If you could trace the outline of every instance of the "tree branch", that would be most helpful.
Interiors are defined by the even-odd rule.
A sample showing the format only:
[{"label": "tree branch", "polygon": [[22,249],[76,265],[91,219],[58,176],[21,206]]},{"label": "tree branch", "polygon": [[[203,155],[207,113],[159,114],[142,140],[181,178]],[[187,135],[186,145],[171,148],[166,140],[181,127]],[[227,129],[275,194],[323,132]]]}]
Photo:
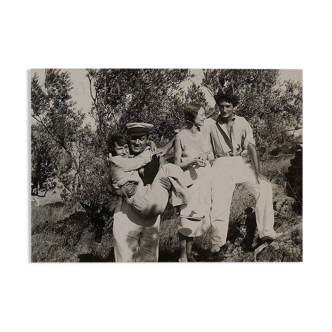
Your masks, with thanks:
[{"label": "tree branch", "polygon": [[47,133],[56,143],[60,145],[60,147],[64,149],[67,154],[68,154],[70,158],[74,163],[76,167],[77,170],[78,168],[78,167],[77,163],[75,159],[72,155],[71,153],[64,144],[64,143],[58,140],[52,133],[39,116],[38,117],[38,118],[34,115],[31,116],[40,123],[41,123],[43,127],[44,127],[47,132]]}]

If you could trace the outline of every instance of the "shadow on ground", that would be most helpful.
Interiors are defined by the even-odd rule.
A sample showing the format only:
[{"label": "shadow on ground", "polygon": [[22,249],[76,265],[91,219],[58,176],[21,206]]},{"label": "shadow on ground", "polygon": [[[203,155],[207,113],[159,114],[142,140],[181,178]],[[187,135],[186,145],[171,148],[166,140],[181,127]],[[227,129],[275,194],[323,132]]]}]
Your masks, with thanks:
[{"label": "shadow on ground", "polygon": [[106,257],[101,257],[97,255],[93,254],[82,254],[78,255],[79,262],[113,262],[115,261],[114,256],[114,252],[112,252]]}]

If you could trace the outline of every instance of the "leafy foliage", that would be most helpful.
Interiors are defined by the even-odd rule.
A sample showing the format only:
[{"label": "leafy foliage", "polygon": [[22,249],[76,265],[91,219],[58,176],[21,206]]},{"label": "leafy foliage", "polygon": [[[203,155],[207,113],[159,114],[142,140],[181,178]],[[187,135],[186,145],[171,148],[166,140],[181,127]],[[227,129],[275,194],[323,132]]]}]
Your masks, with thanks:
[{"label": "leafy foliage", "polygon": [[158,145],[165,145],[173,136],[175,130],[183,126],[183,108],[185,104],[193,101],[202,103],[210,113],[216,112],[207,102],[202,87],[206,87],[212,96],[221,89],[232,90],[240,96],[238,114],[247,118],[253,127],[257,145],[261,153],[266,156],[290,151],[296,140],[295,136],[290,134],[294,129],[302,127],[302,88],[298,83],[290,82],[278,83],[278,70],[204,70],[202,86],[194,83],[186,90],[183,83],[194,76],[188,69],[87,69],[87,77],[90,83],[90,91],[92,100],[91,115],[95,121],[96,130],[92,130],[90,126],[83,124],[84,114],[76,108],[71,96],[73,86],[68,72],[54,69],[46,69],[45,74],[45,84],[41,85],[38,76],[34,75],[31,82],[31,102],[32,116],[38,123],[32,130],[32,177],[41,177],[41,181],[50,176],[56,177],[63,185],[63,199],[81,203],[87,212],[89,220],[102,220],[102,214],[107,214],[114,201],[105,189],[106,179],[108,172],[106,139],[108,132],[124,131],[126,122],[152,122],[155,128],[150,137]]},{"label": "leafy foliage", "polygon": [[[37,75],[32,78],[31,106],[32,110],[32,117],[37,120],[40,129],[41,127],[46,146],[52,144],[55,148],[55,152],[53,155],[55,166],[55,172],[54,176],[61,182],[64,188],[62,195],[63,199],[81,203],[88,215],[89,220],[98,219],[98,214],[107,206],[109,207],[112,203],[112,199],[106,191],[106,179],[108,172],[108,168],[105,154],[98,143],[97,134],[93,132],[89,126],[83,126],[84,115],[75,109],[70,92],[72,88],[72,84],[68,73],[58,70],[50,69],[45,71],[45,87],[40,85]],[[42,158],[37,150],[32,150],[32,159],[37,158]]]},{"label": "leafy foliage", "polygon": [[56,162],[57,148],[53,142],[49,140],[47,134],[44,133],[42,126],[38,124],[31,126],[31,181],[33,186],[36,191],[35,193],[38,194],[38,188],[44,184],[47,180],[55,175],[54,170],[56,166]]},{"label": "leafy foliage", "polygon": [[174,135],[173,129],[179,128],[183,119],[182,110],[184,103],[193,98],[200,92],[198,86],[191,94],[186,96],[180,85],[189,75],[188,70],[87,70],[87,76],[90,82],[92,101],[91,114],[95,120],[96,131],[92,131],[90,126],[83,126],[84,115],[75,109],[70,93],[72,86],[69,73],[51,69],[45,71],[45,87],[41,86],[36,75],[32,78],[32,115],[36,120],[43,133],[45,142],[52,144],[57,148],[53,158],[55,165],[55,176],[59,179],[64,188],[62,196],[64,200],[77,201],[84,207],[90,220],[99,221],[103,219],[102,214],[107,214],[114,200],[106,191],[106,179],[108,172],[106,138],[109,131],[124,131],[125,123],[141,121],[153,123],[156,127],[150,138],[160,144],[165,143]]},{"label": "leafy foliage", "polygon": [[215,96],[218,92],[223,91],[223,93],[233,93],[239,97],[239,101],[237,114],[246,118],[250,123],[253,129],[257,147],[262,156],[275,155],[281,153],[288,153],[293,152],[300,139],[294,135],[296,130],[302,127],[302,86],[297,82],[286,81],[281,84],[278,80],[278,70],[204,70],[204,77],[202,83],[208,90],[211,95]]},{"label": "leafy foliage", "polygon": [[125,124],[131,122],[144,122],[153,123],[155,128],[151,135],[151,139],[158,143],[165,143],[174,136],[174,131],[182,121],[182,110],[184,102],[184,92],[181,86],[182,82],[187,79],[190,71],[183,69],[162,69],[158,70],[148,69],[104,69],[96,70],[88,69],[87,76],[90,82],[90,89],[93,102],[91,113],[96,122],[97,128],[97,133],[101,144],[105,142],[108,132],[125,131]]}]

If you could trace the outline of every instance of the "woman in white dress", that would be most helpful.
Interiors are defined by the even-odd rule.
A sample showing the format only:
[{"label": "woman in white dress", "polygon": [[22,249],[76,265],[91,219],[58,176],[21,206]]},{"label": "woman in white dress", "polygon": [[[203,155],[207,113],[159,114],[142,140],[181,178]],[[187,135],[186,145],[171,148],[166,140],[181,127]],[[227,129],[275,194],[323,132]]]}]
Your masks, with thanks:
[{"label": "woman in white dress", "polygon": [[187,205],[182,206],[180,213],[178,227],[181,251],[180,262],[195,262],[192,253],[192,248],[193,238],[204,234],[210,226],[211,192],[211,175],[212,171],[210,163],[214,158],[209,135],[204,129],[204,122],[206,118],[204,109],[200,104],[192,103],[186,107],[184,113],[187,124],[186,129],[181,130],[177,135],[175,141],[175,164],[181,167],[190,177],[195,183],[189,188],[190,194],[190,199]]}]

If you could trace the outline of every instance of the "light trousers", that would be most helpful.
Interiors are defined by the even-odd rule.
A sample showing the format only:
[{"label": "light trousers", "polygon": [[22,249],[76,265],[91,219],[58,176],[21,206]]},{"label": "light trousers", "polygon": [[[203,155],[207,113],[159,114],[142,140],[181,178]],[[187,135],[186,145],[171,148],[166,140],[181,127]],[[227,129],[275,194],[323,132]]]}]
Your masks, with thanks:
[{"label": "light trousers", "polygon": [[159,254],[159,239],[160,219],[160,215],[149,218],[145,218],[139,215],[125,200],[121,200],[117,206],[114,215],[113,230],[114,246],[115,262],[157,262]]},{"label": "light trousers", "polygon": [[245,163],[242,157],[237,156],[235,157],[221,157],[216,160],[213,166],[212,197],[212,209],[211,213],[212,235],[211,240],[213,244],[217,244],[221,247],[226,243],[229,221],[230,209],[234,190],[236,184],[241,184],[252,193],[256,200],[256,204],[255,209],[257,226],[259,234],[259,237],[275,235],[274,227],[274,215],[272,197],[272,188],[270,183],[264,180],[257,181],[253,167],[249,164]]},{"label": "light trousers", "polygon": [[165,164],[160,168],[151,185],[142,186],[138,186],[136,193],[131,197],[127,199],[128,203],[143,217],[150,217],[157,216],[164,212],[165,209],[169,200],[169,194],[168,190],[164,188],[160,182],[160,178],[168,178],[172,184],[171,190],[172,194],[172,205],[175,206],[186,204],[190,198],[188,187],[193,184],[193,182],[188,175],[184,173],[182,169],[178,166],[173,164]]}]

